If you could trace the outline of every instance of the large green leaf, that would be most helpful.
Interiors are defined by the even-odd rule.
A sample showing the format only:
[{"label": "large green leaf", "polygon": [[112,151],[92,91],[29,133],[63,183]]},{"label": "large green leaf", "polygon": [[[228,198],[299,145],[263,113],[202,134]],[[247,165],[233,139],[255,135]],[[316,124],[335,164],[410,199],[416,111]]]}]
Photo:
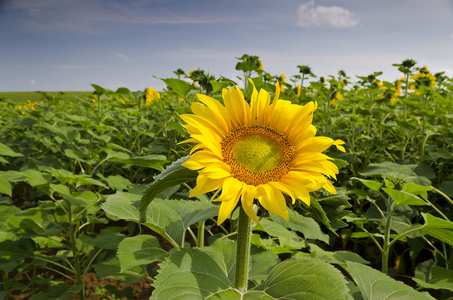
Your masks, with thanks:
[{"label": "large green leaf", "polygon": [[138,235],[140,236],[128,237],[122,240],[118,246],[117,255],[118,256],[121,268],[121,272],[127,271],[136,266],[143,265],[147,265],[155,261],[160,260],[167,255],[167,252],[160,247],[158,239],[156,237],[148,235]]},{"label": "large green leaf", "polygon": [[383,189],[395,202],[398,206],[403,205],[411,205],[426,206],[428,205],[425,201],[418,197],[412,194],[406,192],[400,191],[390,188],[383,188]]},{"label": "large green leaf", "polygon": [[34,252],[35,244],[33,240],[29,239],[22,239],[15,241],[7,240],[0,243],[0,270],[10,272],[19,264],[25,259],[34,257]]},{"label": "large green leaf", "polygon": [[7,195],[11,197],[12,195],[12,187],[9,181],[2,176],[0,174],[0,193],[2,193]]},{"label": "large green leaf", "polygon": [[379,191],[382,185],[382,183],[374,180],[367,180],[355,177],[351,177],[351,179],[355,179],[360,181],[363,184],[372,190],[377,191]]},{"label": "large green leaf", "polygon": [[348,291],[345,280],[339,271],[332,266],[317,259],[305,258],[289,260],[279,264],[270,271],[270,266],[276,264],[275,256],[268,251],[252,255],[252,262],[250,272],[250,278],[267,277],[262,283],[246,293],[242,293],[234,289],[235,253],[235,245],[232,241],[217,240],[214,245],[209,247],[184,249],[174,253],[161,264],[161,269],[153,285],[155,289],[151,299],[233,299],[345,299]]},{"label": "large green leaf", "polygon": [[407,166],[394,163],[392,162],[387,161],[380,163],[372,163],[363,171],[359,173],[363,176],[375,176],[390,177],[401,178],[407,182],[411,182],[427,186],[431,186],[431,181],[427,178],[423,176],[419,176],[414,170],[411,169],[412,165]]},{"label": "large green leaf", "polygon": [[[171,255],[165,262],[160,265],[161,268],[153,285],[155,287],[151,299],[198,299],[205,299],[209,297],[212,299],[222,299],[213,296],[220,292],[232,289],[233,285],[233,281],[229,278],[227,272],[231,267],[232,260],[227,258],[223,258],[219,261],[216,260],[223,255],[219,253],[216,258],[203,251],[203,248],[186,248]],[[230,264],[224,263],[229,260]],[[241,299],[239,297],[231,299]]]},{"label": "large green leaf", "polygon": [[18,157],[23,156],[22,154],[14,151],[8,146],[2,143],[0,143],[0,154],[6,156],[14,157]]},{"label": "large green leaf", "polygon": [[418,292],[411,287],[393,279],[381,272],[365,265],[354,262],[347,262],[347,268],[352,277],[356,281],[365,300],[381,299],[392,300],[435,300],[427,293],[422,293]]},{"label": "large green leaf", "polygon": [[175,245],[183,246],[184,242],[185,232],[189,226],[198,222],[215,217],[218,212],[218,206],[209,202],[184,200],[169,200],[155,199],[149,206],[146,216],[146,221],[142,224],[162,235]]},{"label": "large green leaf", "polygon": [[194,89],[193,85],[185,81],[178,79],[171,78],[167,78],[165,79],[161,79],[179,96],[185,99],[187,94],[190,90]]},{"label": "large green leaf", "polygon": [[268,278],[261,284],[252,290],[248,296],[243,299],[260,299],[255,296],[267,295],[268,299],[324,299],[328,300],[341,299],[346,299],[348,291],[347,283],[342,274],[333,266],[315,258],[302,257],[301,258],[286,260],[276,266],[269,274]]},{"label": "large green leaf", "polygon": [[210,81],[212,88],[212,93],[214,94],[218,92],[223,90],[223,89],[228,87],[232,83],[229,81],[220,81],[212,80]]},{"label": "large green leaf", "polygon": [[347,261],[351,261],[360,263],[365,264],[369,264],[369,262],[361,257],[361,256],[353,252],[345,251],[327,251],[321,248],[315,244],[309,244],[311,255],[311,257],[317,258],[325,261],[332,264],[336,264],[345,265]]},{"label": "large green leaf", "polygon": [[96,237],[90,237],[83,234],[78,237],[83,242],[89,245],[95,246],[101,249],[116,250],[121,241],[125,239],[125,235],[115,230],[107,228],[102,230],[98,233]]},{"label": "large green leaf", "polygon": [[425,220],[425,224],[420,228],[424,233],[436,238],[453,246],[453,222],[447,221],[436,217],[428,213],[421,213]]},{"label": "large green leaf", "polygon": [[[145,218],[147,222],[141,223],[148,227],[165,238],[177,248],[184,244],[185,233],[188,227],[200,221],[215,217],[218,212],[218,206],[208,202],[185,200],[169,200],[155,199],[149,206]],[[133,201],[137,199],[137,195],[119,192],[108,197],[102,207],[106,213],[110,214],[118,218],[138,222],[140,214]]]},{"label": "large green leaf", "polygon": [[285,227],[301,233],[304,235],[305,239],[314,239],[322,241],[328,244],[329,242],[329,236],[321,231],[321,229],[319,225],[313,218],[309,217],[302,216],[295,211],[289,213],[289,222],[278,216],[275,215],[271,217],[273,221]]},{"label": "large green leaf", "polygon": [[114,256],[109,259],[105,260],[93,265],[93,266],[96,271],[97,276],[100,278],[112,278],[122,282],[129,283],[134,283],[139,281],[148,276],[145,268],[138,266],[134,267],[129,270],[121,272],[120,267],[120,263],[117,257]]},{"label": "large green leaf", "polygon": [[145,221],[146,213],[148,206],[154,198],[163,192],[170,188],[183,183],[196,179],[198,172],[187,169],[181,165],[191,157],[189,156],[185,156],[175,161],[171,164],[160,174],[155,177],[154,180],[147,189],[142,199],[141,199],[139,208],[140,210],[140,219],[142,222]]},{"label": "large green leaf", "polygon": [[433,266],[430,271],[430,280],[424,281],[418,278],[411,278],[419,285],[424,288],[431,289],[444,289],[448,290],[453,291],[453,270],[451,270],[437,266]]}]

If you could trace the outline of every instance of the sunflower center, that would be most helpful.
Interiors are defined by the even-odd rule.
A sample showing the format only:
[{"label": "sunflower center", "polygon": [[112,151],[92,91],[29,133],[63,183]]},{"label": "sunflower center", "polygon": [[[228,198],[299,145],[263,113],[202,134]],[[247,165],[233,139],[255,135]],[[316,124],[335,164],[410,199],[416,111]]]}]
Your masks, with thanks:
[{"label": "sunflower center", "polygon": [[267,127],[259,125],[254,126],[240,127],[229,132],[229,133],[221,144],[224,160],[231,168],[233,176],[244,183],[257,186],[272,181],[277,181],[288,172],[292,160],[294,155],[294,147],[290,145],[286,137]]}]

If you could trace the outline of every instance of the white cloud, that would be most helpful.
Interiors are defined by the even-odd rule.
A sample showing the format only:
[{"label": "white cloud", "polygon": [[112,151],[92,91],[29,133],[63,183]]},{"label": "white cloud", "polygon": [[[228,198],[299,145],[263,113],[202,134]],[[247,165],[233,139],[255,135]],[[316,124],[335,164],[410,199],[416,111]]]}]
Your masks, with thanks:
[{"label": "white cloud", "polygon": [[35,79],[31,79],[30,84],[34,86],[37,85],[37,81]]},{"label": "white cloud", "polygon": [[124,54],[120,53],[116,53],[116,57],[117,57],[121,60],[125,62],[129,62],[132,60]]},{"label": "white cloud", "polygon": [[298,13],[298,25],[302,27],[318,27],[322,26],[341,27],[353,27],[357,25],[359,20],[354,13],[348,10],[341,7],[335,6],[325,7],[327,6],[315,6],[314,0],[312,0],[299,6],[297,11]]}]

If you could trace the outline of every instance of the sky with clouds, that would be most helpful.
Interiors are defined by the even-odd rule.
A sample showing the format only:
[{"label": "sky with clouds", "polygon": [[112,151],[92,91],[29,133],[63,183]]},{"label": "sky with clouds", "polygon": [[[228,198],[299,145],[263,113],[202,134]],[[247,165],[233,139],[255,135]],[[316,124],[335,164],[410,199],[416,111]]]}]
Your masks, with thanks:
[{"label": "sky with clouds", "polygon": [[447,76],[453,76],[453,0],[447,0],[279,0],[129,0],[0,0],[0,91],[57,91],[91,90],[91,83],[113,90],[122,86],[135,90],[151,87],[161,89],[165,86],[159,78],[176,77],[173,73],[178,67],[188,72],[199,67],[212,74],[233,79],[240,74],[235,69],[237,58],[246,53],[259,56],[267,72],[277,76],[283,72],[289,77],[298,73],[297,65],[309,65],[317,76],[336,75],[342,68],[353,81],[356,75],[365,76],[376,71],[384,72],[380,79],[391,81],[402,76],[392,64],[408,58],[415,59],[420,67],[426,65],[433,72],[445,71]]}]

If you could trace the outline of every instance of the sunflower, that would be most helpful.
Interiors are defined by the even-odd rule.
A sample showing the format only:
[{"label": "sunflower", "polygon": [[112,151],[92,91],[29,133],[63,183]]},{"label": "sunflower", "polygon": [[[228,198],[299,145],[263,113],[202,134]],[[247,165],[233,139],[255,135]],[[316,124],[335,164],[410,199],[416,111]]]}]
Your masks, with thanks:
[{"label": "sunflower", "polygon": [[212,200],[221,202],[217,223],[222,224],[240,201],[243,208],[247,215],[258,223],[253,207],[255,199],[268,211],[287,220],[289,216],[284,194],[290,197],[294,205],[296,198],[310,205],[310,192],[323,188],[335,195],[336,191],[328,178],[336,179],[338,169],[328,156],[321,153],[332,145],[344,152],[343,141],[315,135],[317,130],[312,124],[313,113],[317,108],[317,103],[311,102],[303,106],[293,104],[289,101],[279,99],[280,87],[278,82],[274,98],[270,105],[270,94],[264,90],[258,92],[254,86],[250,105],[245,101],[242,91],[235,86],[223,90],[224,105],[209,96],[198,94],[198,98],[201,102],[194,102],[191,107],[194,114],[181,114],[181,119],[186,122],[184,126],[191,136],[186,142],[196,143],[191,152],[191,158],[182,165],[190,170],[199,170],[196,185],[188,196],[192,197],[222,188],[219,198]]}]

